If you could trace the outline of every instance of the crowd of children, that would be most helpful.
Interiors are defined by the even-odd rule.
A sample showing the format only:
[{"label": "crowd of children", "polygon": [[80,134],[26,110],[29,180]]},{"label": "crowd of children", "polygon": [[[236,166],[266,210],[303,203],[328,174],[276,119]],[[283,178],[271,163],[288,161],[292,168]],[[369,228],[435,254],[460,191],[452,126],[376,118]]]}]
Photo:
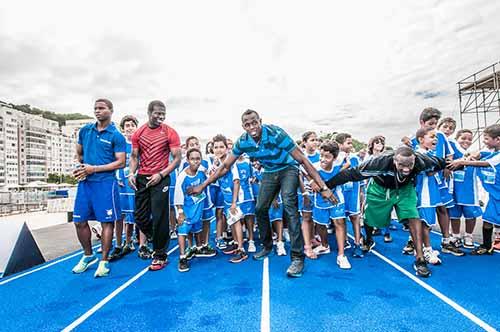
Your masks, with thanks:
[{"label": "crowd of children", "polygon": [[[422,225],[423,256],[426,264],[441,264],[440,252],[457,256],[464,256],[468,248],[471,255],[490,255],[496,250],[500,250],[500,173],[500,124],[488,126],[483,133],[486,150],[473,151],[473,131],[466,129],[456,131],[456,122],[451,118],[441,119],[441,112],[434,108],[426,108],[421,112],[419,128],[413,137],[404,137],[402,142],[421,154],[446,159],[448,168],[431,172],[421,172],[415,179],[418,212]],[[191,259],[195,257],[214,257],[218,251],[229,256],[230,263],[241,263],[248,258],[247,252],[255,252],[257,240],[255,208],[263,173],[258,161],[241,156],[226,174],[198,195],[188,195],[188,188],[202,184],[221,164],[231,151],[232,141],[222,135],[215,135],[202,153],[199,139],[194,136],[188,137],[183,145],[183,160],[170,177],[170,225],[171,237],[178,240],[180,255],[178,270],[184,272],[189,271]],[[363,258],[375,245],[371,233],[383,232],[385,242],[392,242],[391,230],[397,229],[394,223],[382,229],[370,229],[370,236],[363,234],[363,215],[366,191],[371,181],[348,182],[332,189],[337,202],[324,199],[313,188],[312,180],[303,171],[300,178],[298,207],[301,216],[305,255],[311,260],[332,252],[328,234],[335,232],[337,263],[340,269],[351,269],[346,249],[351,249],[352,258]],[[351,134],[338,133],[333,140],[322,141],[314,131],[303,133],[299,146],[325,182],[331,179],[344,169],[355,168],[386,153],[385,138],[379,134],[368,141],[367,150],[355,153]],[[135,249],[132,240],[134,217],[134,192],[127,183],[129,156],[131,148],[130,138],[138,127],[138,120],[131,116],[125,116],[119,125],[127,141],[127,166],[117,172],[121,201],[122,221],[116,223],[116,243],[109,260],[117,259]],[[287,221],[284,217],[280,193],[278,192],[268,213],[273,226],[277,255],[286,255]],[[147,260],[151,256],[146,236],[137,230],[138,256]],[[441,248],[431,248],[430,232],[438,227],[442,235]],[[476,222],[482,216],[482,245],[475,245],[473,234]],[[411,238],[403,249],[403,254],[415,254],[415,245]],[[351,221],[354,243],[348,240],[346,228],[346,221]],[[216,223],[214,247],[210,243],[211,222]],[[480,200],[481,189],[487,194],[488,200]],[[431,274],[417,270],[417,274],[425,277]],[[125,243],[121,240],[125,222]],[[462,219],[465,223],[465,232],[462,237]]]}]

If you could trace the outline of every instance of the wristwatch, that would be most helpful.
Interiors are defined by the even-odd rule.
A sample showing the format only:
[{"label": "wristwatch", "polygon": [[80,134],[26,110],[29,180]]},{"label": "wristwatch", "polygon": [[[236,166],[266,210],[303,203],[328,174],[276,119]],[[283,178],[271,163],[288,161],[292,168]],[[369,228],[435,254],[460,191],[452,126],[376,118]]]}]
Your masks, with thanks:
[{"label": "wristwatch", "polygon": [[326,185],[324,186],[320,189],[320,192],[324,192],[329,190],[329,189]]}]

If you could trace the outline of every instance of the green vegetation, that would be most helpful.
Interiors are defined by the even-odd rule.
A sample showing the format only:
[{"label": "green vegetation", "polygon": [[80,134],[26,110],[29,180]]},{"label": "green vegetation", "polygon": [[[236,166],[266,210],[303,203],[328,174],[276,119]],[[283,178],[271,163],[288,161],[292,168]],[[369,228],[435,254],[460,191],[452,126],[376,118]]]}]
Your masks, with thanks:
[{"label": "green vegetation", "polygon": [[69,175],[65,175],[54,173],[50,173],[48,176],[47,182],[50,183],[54,183],[58,184],[63,183],[75,184],[78,182],[77,181],[74,177]]},{"label": "green vegetation", "polygon": [[77,113],[58,114],[50,111],[46,111],[35,107],[31,107],[28,103],[23,105],[14,105],[14,108],[22,112],[35,115],[40,115],[44,118],[56,121],[58,122],[59,126],[65,125],[67,119],[68,120],[92,119],[92,117],[83,114]]},{"label": "green vegetation", "polygon": [[[367,148],[367,144],[360,141],[352,137],[353,147],[356,152],[358,152],[363,149],[365,149]],[[323,141],[332,140],[333,140],[338,133],[337,132],[333,132],[331,133],[324,133],[320,135],[320,137]]]}]

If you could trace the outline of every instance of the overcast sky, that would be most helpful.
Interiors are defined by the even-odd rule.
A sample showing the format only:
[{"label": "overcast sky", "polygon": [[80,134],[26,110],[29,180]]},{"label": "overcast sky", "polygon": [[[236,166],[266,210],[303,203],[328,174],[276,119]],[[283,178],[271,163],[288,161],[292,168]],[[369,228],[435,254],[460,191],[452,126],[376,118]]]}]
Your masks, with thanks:
[{"label": "overcast sky", "polygon": [[330,131],[346,131],[363,140],[377,134],[385,134],[393,145],[401,136],[415,132],[419,112],[426,106],[438,107],[446,115],[459,116],[456,82],[476,71],[500,60],[500,1],[489,0],[409,1],[201,1],[108,1],[0,1],[0,100],[17,104],[26,104],[57,112],[79,112],[92,115],[93,100],[101,96],[110,98],[115,105],[115,121],[125,114],[133,114],[145,121],[147,103],[156,98],[167,103],[167,123],[175,127],[182,136],[197,135],[205,139],[220,132],[234,138],[242,132],[239,116],[248,107],[260,112],[264,122],[279,124],[296,138],[305,130]]}]

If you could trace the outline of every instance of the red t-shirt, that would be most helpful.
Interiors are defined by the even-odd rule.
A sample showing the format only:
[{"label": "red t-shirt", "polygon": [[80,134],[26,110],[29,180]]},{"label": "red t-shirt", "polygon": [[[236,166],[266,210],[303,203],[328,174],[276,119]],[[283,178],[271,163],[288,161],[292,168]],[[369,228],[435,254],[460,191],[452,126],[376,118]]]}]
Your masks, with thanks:
[{"label": "red t-shirt", "polygon": [[180,148],[180,139],[178,133],[172,128],[165,124],[162,124],[158,127],[153,129],[148,126],[148,124],[143,124],[133,135],[131,139],[133,148],[139,148],[139,168],[138,173],[142,175],[148,175],[155,174],[166,168],[169,163],[169,155],[172,148]]}]

